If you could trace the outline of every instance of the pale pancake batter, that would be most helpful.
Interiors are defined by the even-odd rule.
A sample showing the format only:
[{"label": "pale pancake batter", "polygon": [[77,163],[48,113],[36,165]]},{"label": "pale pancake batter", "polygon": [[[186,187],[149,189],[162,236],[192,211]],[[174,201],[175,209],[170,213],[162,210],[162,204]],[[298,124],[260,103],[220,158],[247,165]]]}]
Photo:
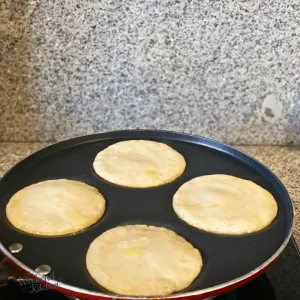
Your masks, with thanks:
[{"label": "pale pancake batter", "polygon": [[105,210],[105,200],[97,189],[84,183],[77,181],[62,179],[57,180],[50,180],[31,185],[22,189],[13,195],[6,207],[6,215],[11,224],[17,228],[28,233],[45,236],[54,236],[75,233],[84,229],[96,223],[102,216]]},{"label": "pale pancake batter", "polygon": [[202,268],[202,260],[200,252],[196,249],[188,242],[173,231],[160,227],[141,225],[128,225],[114,228],[105,232],[94,240],[89,247],[86,258],[86,263],[88,271],[94,280],[103,287],[117,294],[133,296],[164,296],[188,287],[199,274]]},{"label": "pale pancake batter", "polygon": [[188,224],[212,233],[239,235],[249,233],[256,232],[265,228],[275,219],[278,209],[276,201],[270,193],[258,185],[250,181],[227,175],[208,175],[195,178],[182,185],[173,197],[173,208],[177,215]]},{"label": "pale pancake batter", "polygon": [[144,140],[132,140],[128,141],[119,142],[108,147],[96,155],[93,165],[95,171],[99,176],[108,181],[117,185],[138,188],[142,188],[158,186],[172,181],[179,177],[184,172],[186,165],[184,157],[179,153],[167,145],[162,143]]}]

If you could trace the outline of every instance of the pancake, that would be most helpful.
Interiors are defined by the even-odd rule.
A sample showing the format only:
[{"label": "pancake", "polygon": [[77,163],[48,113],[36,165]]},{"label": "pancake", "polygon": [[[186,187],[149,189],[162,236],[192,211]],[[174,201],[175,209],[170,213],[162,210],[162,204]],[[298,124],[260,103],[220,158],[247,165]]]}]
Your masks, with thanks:
[{"label": "pancake", "polygon": [[239,235],[256,232],[261,230],[268,226],[276,217],[278,209],[276,201],[270,193],[258,185],[250,181],[227,175],[208,175],[195,178],[183,184],[175,194],[173,198],[173,208],[176,214],[184,221],[190,225],[206,231],[221,234]]},{"label": "pancake", "polygon": [[164,296],[188,287],[199,274],[202,268],[202,260],[200,252],[184,239],[172,231],[164,228],[144,225],[128,225],[114,228],[105,232],[94,240],[91,244],[87,252],[86,259],[86,264],[88,271],[93,279],[100,285],[110,291],[120,295],[135,296]]},{"label": "pancake", "polygon": [[36,235],[47,236],[55,236],[73,233],[83,230],[97,222],[101,218],[104,213],[106,204],[104,199],[97,189],[84,183],[77,181],[62,179],[50,180],[31,185],[22,189],[13,195],[6,207],[6,215],[11,224],[17,228],[25,232]]},{"label": "pancake", "polygon": [[96,155],[93,165],[95,171],[99,176],[108,181],[117,185],[136,188],[144,188],[157,186],[168,183],[176,179],[184,172],[186,165],[184,157],[179,153],[167,145],[162,143],[144,140],[132,140],[119,142],[108,147]]}]

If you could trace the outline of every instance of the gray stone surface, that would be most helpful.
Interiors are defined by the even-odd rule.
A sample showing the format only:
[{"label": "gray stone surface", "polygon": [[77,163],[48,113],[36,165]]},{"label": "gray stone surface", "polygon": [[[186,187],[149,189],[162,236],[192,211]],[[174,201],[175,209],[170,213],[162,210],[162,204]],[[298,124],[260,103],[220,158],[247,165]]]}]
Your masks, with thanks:
[{"label": "gray stone surface", "polygon": [[0,8],[0,140],[11,141],[54,141],[91,133],[116,129],[139,128],[154,128],[196,133],[229,143],[272,143],[277,144],[300,143],[300,4],[298,0],[284,1],[257,0],[209,1],[184,0],[180,1],[135,0],[129,1],[97,1],[87,0],[65,1],[27,0],[23,1],[1,0]]}]

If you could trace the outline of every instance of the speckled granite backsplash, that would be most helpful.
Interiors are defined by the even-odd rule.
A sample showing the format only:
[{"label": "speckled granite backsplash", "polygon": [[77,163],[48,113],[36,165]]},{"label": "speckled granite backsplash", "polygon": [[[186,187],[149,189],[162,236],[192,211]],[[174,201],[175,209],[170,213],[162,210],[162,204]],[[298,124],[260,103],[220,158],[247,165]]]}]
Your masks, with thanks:
[{"label": "speckled granite backsplash", "polygon": [[271,1],[257,0],[207,1],[179,0],[175,1],[141,0],[118,0],[96,1],[87,0],[59,1],[17,1],[1,0],[0,5],[0,141],[53,141],[102,131],[132,128],[153,128],[195,133],[230,143],[279,144],[300,143],[300,4],[298,0],[283,1],[279,0]]}]

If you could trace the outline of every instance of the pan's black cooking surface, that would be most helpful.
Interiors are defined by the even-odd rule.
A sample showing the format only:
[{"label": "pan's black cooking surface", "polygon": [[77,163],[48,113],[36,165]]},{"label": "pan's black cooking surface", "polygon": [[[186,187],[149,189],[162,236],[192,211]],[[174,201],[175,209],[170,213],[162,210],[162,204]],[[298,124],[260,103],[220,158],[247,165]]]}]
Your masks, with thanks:
[{"label": "pan's black cooking surface", "polygon": [[[136,131],[132,132],[124,131],[80,138],[57,144],[43,150],[24,160],[10,173],[3,179],[0,185],[1,212],[0,225],[0,239],[5,248],[14,243],[21,243],[24,248],[20,253],[15,255],[21,262],[34,269],[41,264],[47,264],[51,266],[57,280],[67,284],[95,291],[107,292],[92,281],[85,267],[85,255],[90,244],[95,238],[108,229],[120,225],[142,223],[167,227],[173,230],[185,238],[201,251],[204,261],[204,267],[202,273],[186,291],[193,291],[214,286],[237,278],[253,270],[270,258],[282,244],[286,238],[290,230],[292,222],[292,208],[289,198],[284,189],[274,176],[263,166],[238,151],[207,139],[165,132]],[[264,230],[258,233],[241,236],[226,236],[207,233],[189,226],[177,217],[172,208],[172,197],[180,186],[187,181],[197,176],[220,173],[233,175],[245,179],[251,180],[270,191],[276,199],[279,208],[278,215],[274,222]],[[55,238],[49,238],[32,236],[17,230],[8,223],[5,214],[5,207],[11,196],[21,188],[40,181],[61,178],[79,180],[96,187],[103,194],[107,201],[107,209],[103,218],[96,224],[90,228],[78,234]],[[154,140],[166,143],[178,151],[185,157],[187,164],[186,170],[182,176],[173,182],[156,188],[138,189],[125,188],[108,183],[97,176],[93,170],[92,163],[97,153],[112,144],[122,140],[135,139],[139,138]]]}]

